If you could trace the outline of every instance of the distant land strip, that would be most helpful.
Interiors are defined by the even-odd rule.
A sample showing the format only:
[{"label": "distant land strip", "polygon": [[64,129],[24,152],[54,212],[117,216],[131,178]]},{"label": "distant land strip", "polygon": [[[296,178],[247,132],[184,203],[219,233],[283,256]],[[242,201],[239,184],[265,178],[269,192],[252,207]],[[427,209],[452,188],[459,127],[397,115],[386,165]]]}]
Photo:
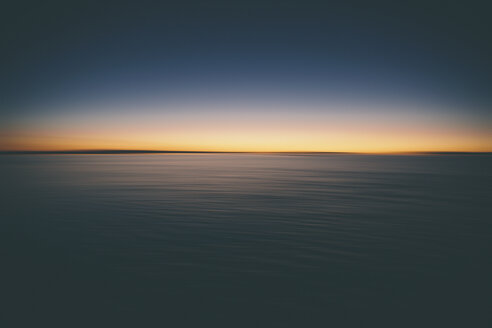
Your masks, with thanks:
[{"label": "distant land strip", "polygon": [[0,155],[25,155],[62,154],[73,154],[90,155],[133,154],[273,154],[296,155],[334,155],[338,154],[371,155],[492,155],[492,152],[474,152],[458,151],[454,152],[446,151],[400,152],[387,152],[375,153],[353,152],[323,152],[283,151],[279,152],[271,151],[270,152],[266,151],[178,151],[156,150],[113,150],[110,149],[106,150],[59,150],[55,151],[45,150],[16,150],[0,151]]}]

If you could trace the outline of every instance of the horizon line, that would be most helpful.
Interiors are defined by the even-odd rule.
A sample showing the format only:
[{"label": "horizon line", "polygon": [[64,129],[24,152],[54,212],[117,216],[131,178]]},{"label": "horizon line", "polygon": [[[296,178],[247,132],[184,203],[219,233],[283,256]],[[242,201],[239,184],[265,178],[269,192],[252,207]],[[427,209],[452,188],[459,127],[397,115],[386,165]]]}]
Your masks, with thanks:
[{"label": "horizon line", "polygon": [[133,154],[298,154],[327,155],[331,154],[378,155],[492,155],[492,152],[488,151],[409,151],[375,152],[366,152],[314,151],[211,151],[177,150],[138,150],[116,149],[89,149],[87,150],[4,150],[0,150],[0,155],[32,155],[53,154],[68,155],[72,154],[89,155]]}]

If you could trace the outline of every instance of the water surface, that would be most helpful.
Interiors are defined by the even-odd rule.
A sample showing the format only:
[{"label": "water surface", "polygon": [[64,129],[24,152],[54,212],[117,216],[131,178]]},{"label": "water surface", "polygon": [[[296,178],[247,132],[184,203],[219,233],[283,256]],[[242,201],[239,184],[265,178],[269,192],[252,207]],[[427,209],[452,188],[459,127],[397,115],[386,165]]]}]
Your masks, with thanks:
[{"label": "water surface", "polygon": [[112,326],[266,327],[391,326],[434,327],[453,324],[473,327],[486,326],[491,305],[491,256],[492,208],[492,156],[413,156],[206,154],[174,155],[12,155],[0,157],[0,169],[2,205],[1,236],[9,324],[13,325]]}]

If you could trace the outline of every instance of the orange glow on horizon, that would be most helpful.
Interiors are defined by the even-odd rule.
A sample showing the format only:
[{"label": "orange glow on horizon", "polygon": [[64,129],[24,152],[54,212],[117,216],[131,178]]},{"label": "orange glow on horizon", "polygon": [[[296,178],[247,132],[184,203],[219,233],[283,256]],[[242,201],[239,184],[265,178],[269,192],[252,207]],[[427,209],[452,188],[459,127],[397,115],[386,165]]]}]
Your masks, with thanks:
[{"label": "orange glow on horizon", "polygon": [[208,151],[263,152],[351,152],[374,153],[435,151],[459,151],[488,152],[492,151],[492,134],[489,132],[438,127],[386,126],[384,124],[368,126],[358,123],[341,127],[334,123],[314,123],[304,125],[291,123],[279,125],[259,124],[252,126],[237,124],[210,124],[206,125],[192,124],[165,127],[153,126],[144,126],[139,128],[123,125],[117,125],[110,127],[84,126],[32,127],[28,129],[11,131],[2,134],[1,150],[27,150],[42,151],[119,149],[130,150]]},{"label": "orange glow on horizon", "polygon": [[432,112],[413,110],[380,110],[362,111],[336,110],[325,112],[312,109],[277,111],[268,107],[263,111],[253,107],[230,110],[180,110],[161,112],[144,108],[119,112],[110,111],[88,114],[83,111],[37,116],[28,116],[3,126],[0,132],[0,150],[62,151],[67,150],[143,150],[200,151],[267,152],[348,152],[371,153],[455,151],[476,152],[492,152],[492,130],[486,124],[455,113],[438,115]]}]

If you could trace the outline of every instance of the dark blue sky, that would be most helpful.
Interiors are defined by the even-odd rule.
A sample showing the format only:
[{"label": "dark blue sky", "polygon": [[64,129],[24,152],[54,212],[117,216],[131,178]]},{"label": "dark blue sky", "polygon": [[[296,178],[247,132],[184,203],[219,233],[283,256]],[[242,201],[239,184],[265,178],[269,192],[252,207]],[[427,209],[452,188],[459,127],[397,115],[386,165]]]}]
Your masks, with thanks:
[{"label": "dark blue sky", "polygon": [[[279,99],[285,102],[320,101],[353,102],[415,104],[432,108],[448,108],[452,114],[456,109],[474,121],[490,120],[490,98],[492,46],[490,40],[491,27],[486,2],[420,1],[357,2],[301,1],[138,1],[27,1],[19,3],[12,2],[3,13],[2,74],[1,78],[2,94],[1,115],[8,120],[59,111],[97,111],[95,104],[166,101],[192,98],[196,101],[251,100]],[[87,106],[69,106],[75,103]]]}]

